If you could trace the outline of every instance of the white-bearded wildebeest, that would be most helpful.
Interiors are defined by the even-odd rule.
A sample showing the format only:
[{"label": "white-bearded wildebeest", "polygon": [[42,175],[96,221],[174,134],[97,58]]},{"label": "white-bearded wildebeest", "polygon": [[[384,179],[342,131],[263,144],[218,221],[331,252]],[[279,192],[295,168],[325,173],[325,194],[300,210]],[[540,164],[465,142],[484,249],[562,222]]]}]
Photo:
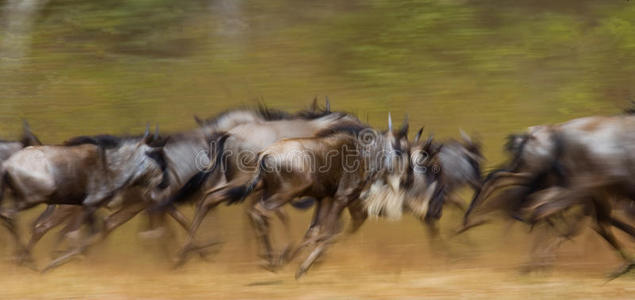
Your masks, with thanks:
[{"label": "white-bearded wildebeest", "polygon": [[[2,164],[2,182],[0,188],[2,197],[6,188],[12,193],[13,207],[3,210],[0,214],[3,224],[12,233],[20,255],[28,255],[20,240],[15,221],[15,213],[42,204],[53,205],[62,204],[83,206],[85,216],[90,216],[100,206],[105,204],[118,193],[132,187],[141,186],[150,198],[158,198],[165,182],[163,150],[161,145],[154,147],[148,144],[150,140],[149,131],[143,137],[131,138],[122,138],[111,136],[79,137],[59,146],[37,146],[21,149]],[[48,267],[55,266],[84,251],[83,245],[53,261]]]},{"label": "white-bearded wildebeest", "polygon": [[[250,178],[241,178],[221,188],[210,190],[206,199],[207,203],[235,202],[240,201],[256,191],[260,192],[262,196],[250,209],[249,214],[261,245],[262,255],[268,262],[268,266],[273,268],[278,266],[274,258],[269,236],[269,217],[284,205],[299,198],[308,197],[318,200],[317,221],[314,225],[320,231],[318,245],[301,266],[297,273],[298,277],[305,273],[312,264],[322,253],[337,232],[337,222],[343,209],[359,198],[362,193],[378,180],[391,183],[397,182],[396,186],[405,179],[408,164],[407,149],[407,125],[396,133],[391,130],[381,134],[355,119],[334,124],[316,133],[314,137],[282,139],[268,146],[258,155],[257,168]],[[328,211],[321,215],[321,201],[331,201]]]},{"label": "white-bearded wildebeest", "polygon": [[[464,210],[462,201],[456,198],[455,191],[466,185],[476,189],[480,186],[480,165],[483,159],[480,150],[480,144],[462,132],[462,141],[452,140],[442,143],[434,142],[431,135],[425,142],[420,139],[423,129],[420,129],[409,147],[402,147],[403,151],[407,151],[410,158],[407,176],[405,180],[388,182],[381,180],[375,181],[358,200],[351,203],[348,207],[351,218],[351,227],[350,234],[356,232],[369,216],[382,217],[390,219],[399,219],[404,212],[408,212],[420,220],[422,224],[428,228],[431,238],[439,237],[436,222],[441,216],[443,206],[447,203]],[[307,236],[314,235],[315,225],[314,221]],[[307,246],[305,241],[300,248]]]},{"label": "white-bearded wildebeest", "polygon": [[[433,239],[438,237],[438,229],[435,222],[441,217],[441,209],[445,203],[453,204],[463,210],[462,201],[456,198],[454,194],[460,188],[467,185],[476,190],[480,185],[480,165],[483,159],[480,150],[480,145],[462,132],[462,141],[451,140],[444,143],[436,143],[430,136],[425,142],[420,140],[423,129],[420,129],[409,146],[401,145],[398,150],[408,152],[409,158],[408,171],[406,177],[394,177],[375,181],[361,194],[359,199],[353,201],[347,206],[351,217],[351,227],[350,234],[356,232],[363,224],[368,216],[383,217],[391,219],[399,219],[404,212],[408,212],[420,220],[429,230],[433,246],[438,243]],[[293,255],[292,258],[303,248],[314,242],[319,230],[317,224],[322,221],[314,220],[303,242]],[[315,210],[320,214],[315,219],[322,219],[328,213],[330,202],[324,200],[325,204]]]},{"label": "white-bearded wildebeest", "polygon": [[607,117],[590,117],[577,119],[556,125],[531,127],[528,133],[514,138],[511,144],[516,156],[509,168],[490,174],[486,180],[482,190],[476,194],[465,216],[464,223],[465,229],[480,222],[469,219],[472,213],[485,204],[483,201],[498,191],[508,187],[513,187],[520,191],[514,194],[513,205],[507,203],[506,209],[512,213],[515,218],[534,223],[540,220],[546,220],[574,206],[581,206],[594,220],[594,228],[620,255],[626,262],[624,267],[612,275],[618,276],[633,268],[633,259],[612,234],[610,226],[614,226],[633,235],[633,227],[614,216],[615,200],[635,202],[635,114],[626,114]]}]

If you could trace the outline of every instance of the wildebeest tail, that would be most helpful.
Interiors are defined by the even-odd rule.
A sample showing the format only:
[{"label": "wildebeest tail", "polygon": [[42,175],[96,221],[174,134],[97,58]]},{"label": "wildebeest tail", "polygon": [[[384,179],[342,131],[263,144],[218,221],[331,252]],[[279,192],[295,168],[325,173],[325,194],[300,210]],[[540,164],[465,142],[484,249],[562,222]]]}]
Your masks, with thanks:
[{"label": "wildebeest tail", "polygon": [[259,158],[258,169],[255,176],[245,183],[245,184],[230,188],[225,194],[227,201],[227,205],[233,205],[231,204],[241,203],[249,195],[255,190],[257,186],[261,179],[262,173],[266,168],[266,154]]},{"label": "wildebeest tail", "polygon": [[7,187],[10,187],[10,181],[9,174],[0,166],[0,192],[0,205],[1,207],[4,197],[5,191]]}]

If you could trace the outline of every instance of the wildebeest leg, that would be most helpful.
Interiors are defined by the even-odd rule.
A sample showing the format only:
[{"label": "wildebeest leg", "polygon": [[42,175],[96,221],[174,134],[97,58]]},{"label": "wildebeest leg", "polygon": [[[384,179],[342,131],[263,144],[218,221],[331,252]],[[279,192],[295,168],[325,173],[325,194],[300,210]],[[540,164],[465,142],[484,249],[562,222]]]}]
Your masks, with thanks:
[{"label": "wildebeest leg", "polygon": [[269,235],[270,226],[269,221],[269,215],[270,211],[265,208],[262,204],[262,202],[258,202],[249,211],[249,215],[252,225],[255,229],[256,234],[260,242],[261,247],[260,248],[261,253],[260,255],[269,265],[265,267],[273,271],[273,266],[272,253],[273,251],[270,240]]},{"label": "wildebeest leg", "polygon": [[[82,212],[77,210],[78,206],[63,206],[49,205],[43,213],[37,218],[33,224],[31,237],[27,245],[27,249],[30,253],[35,245],[47,232],[65,222],[69,216]],[[58,243],[63,239],[63,233],[67,233],[69,231],[65,228],[55,241]]]},{"label": "wildebeest leg", "polygon": [[300,254],[300,252],[310,245],[316,242],[319,236],[320,232],[320,225],[324,223],[324,218],[328,213],[329,209],[330,210],[332,198],[324,198],[317,201],[315,209],[310,226],[299,245],[293,252],[289,259],[292,260]]},{"label": "wildebeest leg", "polygon": [[261,201],[257,202],[249,211],[249,216],[261,244],[261,251],[263,251],[260,256],[264,258],[267,263],[264,267],[271,271],[275,271],[283,261],[279,259],[275,262],[273,255],[273,248],[270,239],[270,215],[285,204],[293,200],[298,195],[311,185],[310,179],[294,184],[292,183],[285,187],[281,187],[277,191],[270,194],[266,190]]},{"label": "wildebeest leg", "polygon": [[284,265],[292,256],[294,245],[292,238],[291,228],[290,226],[289,217],[282,207],[274,211],[276,215],[283,225],[284,229],[288,242],[287,246],[283,250],[279,258],[277,265]]},{"label": "wildebeest leg", "polygon": [[168,214],[184,229],[187,231],[189,229],[189,225],[191,224],[185,215],[173,206],[172,208],[168,210]]},{"label": "wildebeest leg", "polygon": [[351,225],[349,233],[352,234],[356,233],[366,220],[368,216],[368,214],[363,204],[362,200],[356,199],[349,204],[347,208],[351,217]]},{"label": "wildebeest leg", "polygon": [[56,205],[48,205],[45,210],[45,211],[40,214],[33,223],[31,233],[32,231],[31,237],[26,247],[27,251],[30,253],[35,244],[41,239],[41,237],[51,229],[61,224],[65,220],[56,218],[52,218],[51,215],[53,215],[56,210]]},{"label": "wildebeest leg", "polygon": [[358,191],[350,186],[357,186],[351,183],[343,184],[341,182],[328,214],[324,219],[324,223],[321,227],[324,231],[324,232],[313,251],[309,255],[301,264],[297,271],[294,278],[298,279],[304,275],[310,268],[325,252],[329,245],[333,243],[335,237],[339,231],[339,219],[344,208],[350,204],[355,195],[358,195]]},{"label": "wildebeest leg", "polygon": [[610,277],[612,279],[616,278],[628,272],[635,267],[635,262],[632,257],[631,257],[617,240],[610,229],[611,223],[611,217],[610,219],[611,209],[610,205],[605,197],[605,201],[601,201],[598,199],[594,199],[594,201],[596,212],[596,223],[594,229],[615,249],[625,262],[625,264],[619,269],[611,274]]},{"label": "wildebeest leg", "polygon": [[207,215],[210,211],[224,200],[221,195],[225,192],[225,189],[219,189],[216,193],[211,194],[198,203],[193,220],[187,231],[188,235],[187,239],[180,251],[176,261],[173,267],[177,268],[181,266],[185,263],[190,252],[195,251],[202,253],[200,250],[219,244],[220,242],[215,240],[205,244],[206,245],[195,245],[195,239],[196,233]]},{"label": "wildebeest leg", "polygon": [[632,236],[630,237],[635,237],[635,227],[631,226],[631,225],[620,220],[615,217],[611,217],[611,225],[612,225],[617,228],[630,235]]},{"label": "wildebeest leg", "polygon": [[34,268],[33,262],[32,258],[26,248],[21,242],[19,234],[17,225],[14,217],[16,213],[15,211],[6,212],[0,212],[0,220],[3,224],[10,232],[15,242],[16,246],[16,257],[17,263],[21,265],[26,264],[30,265],[28,267]]},{"label": "wildebeest leg", "polygon": [[[110,215],[105,219],[103,228],[100,234],[93,235],[92,237],[82,242],[80,246],[75,247],[64,254],[55,259],[41,271],[43,272],[47,272],[68,262],[76,256],[84,253],[93,245],[105,239],[112,231],[132,218],[148,206],[146,202],[136,202],[123,207]],[[85,207],[84,216],[83,220],[92,217],[97,207]]]}]

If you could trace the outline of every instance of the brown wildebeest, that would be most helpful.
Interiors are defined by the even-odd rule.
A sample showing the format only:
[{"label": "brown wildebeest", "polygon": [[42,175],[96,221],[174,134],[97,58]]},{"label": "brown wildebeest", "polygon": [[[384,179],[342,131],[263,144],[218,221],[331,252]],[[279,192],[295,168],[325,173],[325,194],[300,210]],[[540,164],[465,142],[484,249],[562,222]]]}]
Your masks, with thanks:
[{"label": "brown wildebeest", "polygon": [[[211,170],[215,170],[215,176],[221,176],[225,180],[207,181],[212,185],[211,189],[219,191],[227,190],[251,177],[257,169],[257,153],[273,143],[282,139],[298,137],[309,137],[314,135],[318,132],[334,126],[346,123],[356,124],[360,122],[352,115],[340,112],[331,112],[327,101],[326,109],[313,109],[294,114],[280,119],[263,122],[244,123],[226,131],[223,136],[219,131],[219,138],[215,143],[217,151],[213,156],[212,166]],[[189,231],[188,239],[182,248],[176,266],[180,266],[186,261],[188,253],[206,246],[195,245],[195,235],[206,215],[216,206],[226,200],[226,198],[207,198],[201,197],[196,206],[195,215]],[[287,228],[286,217],[282,211],[276,212]],[[171,205],[179,202],[178,199],[171,198],[166,204]]]},{"label": "brown wildebeest", "polygon": [[[278,267],[272,255],[272,248],[269,237],[269,217],[283,206],[297,198],[310,197],[319,201],[331,201],[325,214],[317,217],[320,236],[318,244],[313,253],[309,255],[298,271],[298,277],[305,273],[312,264],[322,253],[337,232],[337,222],[342,211],[375,182],[380,180],[386,183],[381,188],[395,188],[394,197],[400,197],[399,186],[407,174],[407,124],[397,132],[390,130],[384,133],[380,133],[355,120],[351,122],[338,123],[317,133],[315,137],[283,139],[268,146],[258,156],[257,164],[258,168],[252,178],[243,178],[242,182],[235,181],[226,186],[209,191],[206,200],[212,203],[240,201],[256,190],[261,190],[262,197],[250,210],[249,214],[262,246],[263,256],[268,262],[270,268]],[[317,207],[318,215],[321,209]]]},{"label": "brown wildebeest", "polygon": [[[16,152],[29,146],[38,146],[43,144],[31,130],[27,121],[23,119],[23,131],[21,139],[18,141],[0,141],[0,165]],[[41,221],[45,219],[56,209],[57,205],[50,205],[34,223],[32,229],[32,237],[26,248],[28,254],[30,252],[33,246],[39,239],[41,229],[47,227],[42,225]],[[73,217],[77,219],[81,216],[82,207],[69,205],[67,206],[61,206],[63,211],[60,217],[54,219],[59,223],[66,221],[66,217]],[[66,229],[62,232],[67,232],[71,229]],[[76,222],[68,222],[72,224]]]},{"label": "brown wildebeest", "polygon": [[623,248],[611,232],[610,227],[614,226],[632,235],[633,231],[631,226],[612,215],[614,203],[612,198],[623,199],[631,202],[635,201],[635,114],[605,117],[587,117],[556,125],[531,127],[527,134],[517,137],[521,143],[511,143],[519,146],[514,149],[517,155],[508,171],[492,173],[488,178],[481,191],[476,194],[465,216],[464,224],[466,228],[478,223],[469,219],[471,213],[477,209],[487,199],[497,191],[509,187],[514,187],[522,190],[515,204],[510,207],[516,218],[531,222],[544,220],[574,206],[581,205],[594,219],[594,228],[620,255],[626,262],[625,266],[613,276],[618,276],[633,268],[633,259]]},{"label": "brown wildebeest", "polygon": [[[480,146],[462,132],[462,141],[451,140],[442,144],[434,142],[431,136],[424,142],[420,140],[423,129],[420,129],[410,147],[401,146],[401,151],[407,151],[410,159],[406,178],[400,178],[399,182],[394,181],[390,183],[383,180],[377,180],[357,199],[351,202],[347,207],[351,216],[351,233],[357,232],[369,215],[394,219],[400,218],[403,212],[408,212],[419,219],[429,230],[432,238],[438,237],[438,229],[435,222],[441,215],[441,209],[444,203],[449,203],[464,209],[461,201],[454,197],[454,191],[466,185],[476,188],[480,185],[480,165],[483,159],[480,153]],[[302,249],[315,242],[315,238],[319,235],[319,225],[330,209],[329,198],[319,202],[314,219],[302,243],[291,257],[295,257]]]},{"label": "brown wildebeest", "polygon": [[[14,206],[10,209],[5,209],[0,215],[3,223],[12,234],[21,256],[29,256],[20,240],[15,221],[15,213],[41,204],[54,205],[59,204],[80,205],[85,208],[84,215],[89,216],[100,206],[105,204],[118,193],[132,187],[141,186],[145,188],[145,194],[155,199],[160,195],[166,179],[162,145],[151,146],[148,130],[143,137],[122,138],[113,136],[77,137],[60,146],[41,146],[29,147],[17,152],[4,162],[2,168],[2,195],[7,188],[12,192]],[[45,270],[57,265],[82,252],[88,244],[86,244],[53,261]]]}]

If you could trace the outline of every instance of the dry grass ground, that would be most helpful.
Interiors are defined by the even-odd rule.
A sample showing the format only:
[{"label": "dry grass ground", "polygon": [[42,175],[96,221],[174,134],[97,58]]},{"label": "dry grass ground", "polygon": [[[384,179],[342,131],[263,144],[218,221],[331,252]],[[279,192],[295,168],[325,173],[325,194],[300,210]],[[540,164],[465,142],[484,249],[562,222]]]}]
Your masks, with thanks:
[{"label": "dry grass ground", "polygon": [[[218,299],[420,299],[424,298],[515,299],[631,299],[635,293],[635,279],[632,274],[607,283],[604,276],[618,265],[619,261],[603,242],[591,232],[587,232],[572,242],[567,243],[559,250],[557,263],[552,269],[530,274],[522,274],[518,271],[527,259],[530,236],[522,226],[515,225],[510,228],[501,223],[455,238],[449,238],[453,226],[450,222],[442,224],[447,245],[430,244],[424,230],[413,220],[406,218],[400,222],[370,221],[358,235],[345,238],[331,250],[325,260],[301,280],[294,280],[293,275],[297,261],[275,274],[260,269],[255,254],[255,246],[237,210],[229,208],[225,214],[206,224],[207,232],[215,228],[224,228],[220,237],[227,242],[210,263],[194,257],[184,268],[172,271],[159,252],[155,242],[141,241],[136,237],[139,221],[134,222],[112,236],[103,247],[94,250],[85,258],[43,275],[5,262],[0,265],[0,299]],[[50,237],[37,249],[38,265],[44,264],[48,256]],[[307,215],[295,215],[293,224],[298,224],[295,233],[300,234]],[[6,246],[3,252],[5,257],[9,256],[11,248]],[[10,241],[7,235],[3,235],[4,244]],[[450,214],[449,220],[457,217]]]}]

